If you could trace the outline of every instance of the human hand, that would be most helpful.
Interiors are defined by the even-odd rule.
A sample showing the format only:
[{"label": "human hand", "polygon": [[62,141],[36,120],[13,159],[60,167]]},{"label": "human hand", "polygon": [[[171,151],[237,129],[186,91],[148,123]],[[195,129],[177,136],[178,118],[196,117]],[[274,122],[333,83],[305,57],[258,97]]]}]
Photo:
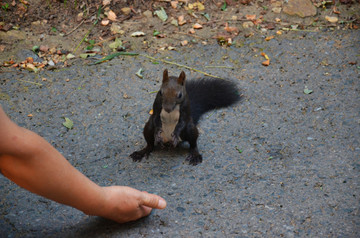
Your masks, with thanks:
[{"label": "human hand", "polygon": [[98,215],[108,219],[110,219],[120,223],[124,223],[129,221],[133,221],[145,216],[148,216],[153,208],[160,209],[164,209],[166,206],[166,201],[159,196],[145,192],[142,192],[133,188],[124,186],[112,186],[108,187],[102,187],[103,191],[104,191],[105,203],[99,214],[93,214]]}]

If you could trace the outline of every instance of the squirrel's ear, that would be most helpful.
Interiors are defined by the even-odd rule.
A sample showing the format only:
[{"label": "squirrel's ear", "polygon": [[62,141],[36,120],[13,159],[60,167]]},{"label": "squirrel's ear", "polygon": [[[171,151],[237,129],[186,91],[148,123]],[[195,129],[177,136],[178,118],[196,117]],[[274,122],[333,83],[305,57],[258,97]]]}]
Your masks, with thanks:
[{"label": "squirrel's ear", "polygon": [[178,79],[178,83],[182,85],[184,85],[186,76],[185,75],[185,74],[183,70],[180,74],[180,75]]},{"label": "squirrel's ear", "polygon": [[169,80],[168,75],[168,71],[166,68],[163,73],[163,82],[167,82]]}]

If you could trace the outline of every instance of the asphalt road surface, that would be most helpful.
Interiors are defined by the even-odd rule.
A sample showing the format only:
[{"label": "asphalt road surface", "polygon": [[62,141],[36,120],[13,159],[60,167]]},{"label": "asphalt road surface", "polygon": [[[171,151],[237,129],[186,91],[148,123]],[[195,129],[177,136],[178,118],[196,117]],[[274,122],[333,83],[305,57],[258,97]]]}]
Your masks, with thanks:
[{"label": "asphalt road surface", "polygon": [[[164,210],[153,211],[149,217],[123,225],[99,218],[85,215],[78,211],[30,193],[0,175],[0,237],[360,237],[360,221],[359,213],[360,203],[360,155],[360,31],[320,32],[319,33],[295,32],[267,41],[262,38],[239,38],[237,46],[225,48],[215,45],[195,44],[188,48],[162,52],[152,56],[192,67],[237,82],[245,98],[234,106],[208,113],[200,121],[199,149],[203,156],[203,163],[193,167],[184,162],[187,155],[186,144],[183,148],[153,152],[148,160],[135,164],[128,155],[146,145],[141,133],[155,96],[153,92],[159,89],[163,69],[168,68],[170,75],[177,75],[184,69],[189,79],[203,76],[199,73],[161,62],[155,63],[143,56],[126,56],[104,63],[90,66],[80,59],[70,68],[37,73],[13,71],[3,68],[0,74],[0,102],[5,111],[16,123],[41,135],[53,145],[79,170],[100,185],[125,185],[160,195],[168,201],[168,207]],[[74,128],[69,130],[62,125],[66,116],[74,122]],[[262,51],[270,57],[270,65],[266,67],[261,64],[265,59],[260,55]],[[142,79],[135,75],[140,68],[144,70]]]}]

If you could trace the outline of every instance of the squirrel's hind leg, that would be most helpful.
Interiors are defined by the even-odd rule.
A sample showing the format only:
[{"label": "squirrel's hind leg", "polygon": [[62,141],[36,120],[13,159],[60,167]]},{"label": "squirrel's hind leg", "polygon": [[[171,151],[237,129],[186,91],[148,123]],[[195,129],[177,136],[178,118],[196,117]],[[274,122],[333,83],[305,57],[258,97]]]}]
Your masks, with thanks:
[{"label": "squirrel's hind leg", "polygon": [[184,141],[188,141],[190,145],[190,152],[186,159],[187,163],[188,161],[190,165],[194,165],[194,166],[202,162],[202,156],[199,152],[197,146],[197,139],[199,135],[199,133],[196,127],[193,123],[189,123],[185,131],[186,133],[181,136],[182,137]]}]

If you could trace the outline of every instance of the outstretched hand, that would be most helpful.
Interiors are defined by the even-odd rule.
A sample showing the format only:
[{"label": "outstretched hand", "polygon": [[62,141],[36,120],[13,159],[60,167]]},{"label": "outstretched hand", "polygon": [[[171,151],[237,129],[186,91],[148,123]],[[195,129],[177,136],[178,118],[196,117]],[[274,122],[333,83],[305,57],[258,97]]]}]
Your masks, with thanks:
[{"label": "outstretched hand", "polygon": [[103,187],[105,198],[104,209],[98,214],[90,214],[93,215],[98,215],[108,219],[110,219],[120,223],[124,223],[129,221],[133,221],[145,216],[148,216],[153,208],[160,209],[164,209],[166,206],[166,201],[159,196],[145,192],[142,192],[133,188],[124,186],[112,186],[108,187]]}]

